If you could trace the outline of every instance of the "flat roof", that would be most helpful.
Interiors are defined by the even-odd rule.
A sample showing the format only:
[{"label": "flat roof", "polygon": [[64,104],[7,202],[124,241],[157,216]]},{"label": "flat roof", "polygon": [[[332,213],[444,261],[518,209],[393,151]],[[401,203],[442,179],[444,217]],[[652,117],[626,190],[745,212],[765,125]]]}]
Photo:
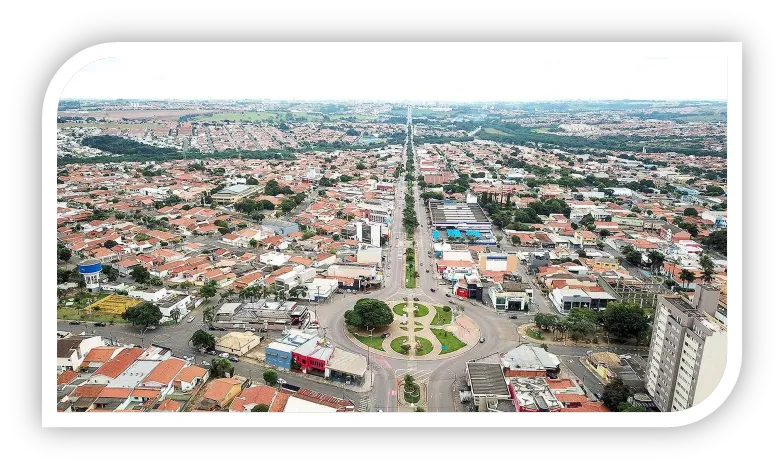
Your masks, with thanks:
[{"label": "flat roof", "polygon": [[507,386],[502,368],[500,364],[468,362],[467,365],[471,388],[474,395],[504,396],[511,397],[509,390]]},{"label": "flat roof", "polygon": [[288,399],[283,412],[306,412],[311,413],[315,412],[330,413],[338,412],[336,408],[335,408],[301,399],[293,395]]},{"label": "flat roof", "polygon": [[457,225],[462,223],[475,224],[490,223],[490,221],[479,206],[478,204],[458,203],[445,203],[441,201],[430,200],[429,205],[430,214],[434,224],[449,225]]},{"label": "flat roof", "polygon": [[328,368],[345,373],[357,376],[363,376],[367,368],[367,364],[366,357],[361,355],[335,348],[331,358],[328,364]]}]

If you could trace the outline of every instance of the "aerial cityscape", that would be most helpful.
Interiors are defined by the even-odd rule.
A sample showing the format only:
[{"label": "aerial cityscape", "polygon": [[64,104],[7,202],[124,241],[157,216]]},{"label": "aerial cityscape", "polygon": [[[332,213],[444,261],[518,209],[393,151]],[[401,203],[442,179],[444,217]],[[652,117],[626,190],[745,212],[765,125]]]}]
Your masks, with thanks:
[{"label": "aerial cityscape", "polygon": [[706,100],[613,100],[497,102],[61,99],[57,115],[57,412],[677,412],[702,403],[717,388],[727,363],[727,102]]}]

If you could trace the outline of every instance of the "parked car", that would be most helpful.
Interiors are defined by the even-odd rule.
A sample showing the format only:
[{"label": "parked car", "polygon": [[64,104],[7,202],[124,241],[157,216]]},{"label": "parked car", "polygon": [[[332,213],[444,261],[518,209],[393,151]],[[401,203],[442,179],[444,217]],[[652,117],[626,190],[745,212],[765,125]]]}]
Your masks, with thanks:
[{"label": "parked car", "polygon": [[510,315],[509,318],[512,319],[516,319],[518,318],[517,315]]},{"label": "parked car", "polygon": [[246,327],[245,326],[244,331],[249,332],[255,332],[255,329],[251,327]]},{"label": "parked car", "polygon": [[415,301],[419,301],[419,298],[418,297],[414,297],[413,300]]},{"label": "parked car", "polygon": [[229,358],[229,354],[225,352],[218,355],[221,358]]},{"label": "parked car", "polygon": [[287,384],[287,383],[284,379],[280,378],[277,379],[277,384],[282,385]]},{"label": "parked car", "polygon": [[240,360],[238,356],[236,355],[229,355],[228,359],[233,362],[239,362]]},{"label": "parked car", "polygon": [[211,325],[209,325],[208,329],[212,331],[214,331],[218,329],[215,326]]},{"label": "parked car", "polygon": [[217,330],[220,331],[227,331],[227,329],[223,327],[217,327]]},{"label": "parked car", "polygon": [[448,303],[455,305],[456,304],[453,300],[449,300]]},{"label": "parked car", "polygon": [[434,288],[430,288],[431,293],[432,292],[434,292],[437,290]]},{"label": "parked car", "polygon": [[383,333],[382,335],[382,339],[383,337],[384,339],[390,336],[390,333]]},{"label": "parked car", "polygon": [[70,321],[69,324],[72,325],[78,325],[81,323],[78,321]]},{"label": "parked car", "polygon": [[429,273],[429,269],[426,269],[426,273]]},{"label": "parked car", "polygon": [[211,363],[205,360],[202,361],[202,366],[210,367],[211,365]]},{"label": "parked car", "polygon": [[484,337],[480,337],[479,340],[480,343],[484,343],[485,342],[485,338]]},{"label": "parked car", "polygon": [[93,326],[98,327],[102,327],[106,326],[106,323],[104,322],[97,322],[93,324],[95,325]]},{"label": "parked car", "polygon": [[211,350],[207,351],[207,354],[215,356],[216,354],[217,356],[217,352],[214,350]]},{"label": "parked car", "polygon": [[192,321],[196,318],[194,316],[190,316],[187,318],[187,322],[189,323],[194,322]]}]

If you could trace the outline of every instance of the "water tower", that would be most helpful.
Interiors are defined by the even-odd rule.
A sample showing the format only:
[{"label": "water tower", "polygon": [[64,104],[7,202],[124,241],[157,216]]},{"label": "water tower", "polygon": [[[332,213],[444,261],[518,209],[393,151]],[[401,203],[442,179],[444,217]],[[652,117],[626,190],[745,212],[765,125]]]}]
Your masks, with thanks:
[{"label": "water tower", "polygon": [[84,278],[86,284],[86,288],[90,291],[96,291],[99,287],[99,277],[102,270],[102,265],[100,261],[96,259],[89,259],[80,263],[78,267],[78,271]]}]

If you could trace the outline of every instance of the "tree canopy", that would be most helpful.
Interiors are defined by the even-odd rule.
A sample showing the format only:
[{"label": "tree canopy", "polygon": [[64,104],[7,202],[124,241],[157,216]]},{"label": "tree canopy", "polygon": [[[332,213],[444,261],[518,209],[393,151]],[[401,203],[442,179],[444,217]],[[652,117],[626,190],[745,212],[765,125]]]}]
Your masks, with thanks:
[{"label": "tree canopy", "polygon": [[343,315],[347,323],[358,327],[363,326],[368,329],[387,326],[392,323],[394,317],[392,311],[386,303],[376,299],[364,298],[357,301],[353,309],[348,311]]},{"label": "tree canopy", "polygon": [[211,280],[207,282],[200,288],[199,293],[200,296],[207,299],[214,297],[217,293],[218,284],[215,280]]},{"label": "tree canopy", "polygon": [[265,370],[262,376],[265,382],[270,386],[274,386],[277,384],[278,376],[277,372],[273,370]]},{"label": "tree canopy", "polygon": [[210,377],[225,377],[227,373],[230,377],[234,375],[234,368],[229,360],[222,358],[218,358],[211,361],[210,372]]},{"label": "tree canopy", "polygon": [[122,318],[136,326],[145,326],[145,327],[158,325],[163,316],[160,308],[152,303],[146,301],[129,308],[124,312],[122,314]]},{"label": "tree canopy", "polygon": [[638,305],[625,302],[610,302],[599,318],[608,333],[622,340],[632,337],[640,339],[642,334],[647,330],[651,319],[644,309]]},{"label": "tree canopy", "polygon": [[193,347],[200,348],[204,348],[208,350],[213,350],[215,346],[215,337],[207,332],[203,330],[197,330],[191,337],[190,341]]},{"label": "tree canopy", "polygon": [[624,384],[620,378],[614,378],[611,382],[605,386],[602,395],[602,401],[611,411],[616,412],[621,410],[620,408],[621,404],[626,403],[627,400],[632,393],[628,386]]}]

